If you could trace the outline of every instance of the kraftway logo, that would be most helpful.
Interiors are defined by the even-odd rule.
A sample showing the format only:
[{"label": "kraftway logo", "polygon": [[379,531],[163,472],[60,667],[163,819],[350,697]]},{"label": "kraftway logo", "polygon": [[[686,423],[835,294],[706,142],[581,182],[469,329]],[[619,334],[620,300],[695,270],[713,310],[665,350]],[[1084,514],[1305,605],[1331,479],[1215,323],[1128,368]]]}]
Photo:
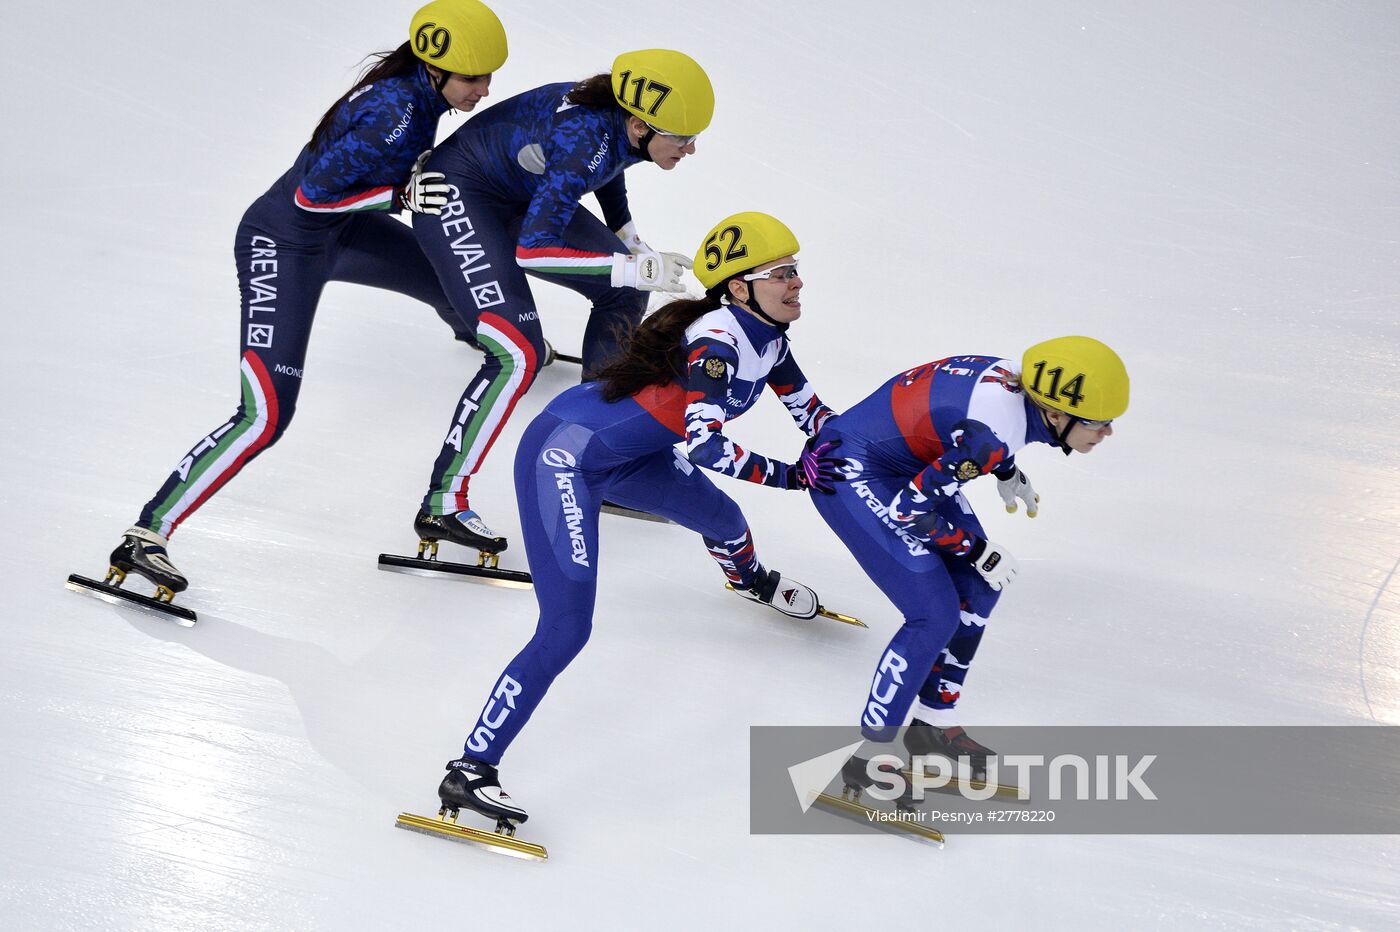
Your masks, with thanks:
[{"label": "kraftway logo", "polygon": [[586,541],[582,529],[583,512],[578,503],[573,484],[576,466],[575,457],[568,451],[558,448],[547,448],[541,456],[541,461],[555,471],[556,486],[559,492],[563,515],[570,543],[572,561],[584,567],[590,566]]},{"label": "kraftway logo", "polygon": [[567,468],[572,469],[577,468],[576,460],[572,454],[565,450],[558,448],[549,448],[542,453],[542,461],[548,466],[555,469]]}]

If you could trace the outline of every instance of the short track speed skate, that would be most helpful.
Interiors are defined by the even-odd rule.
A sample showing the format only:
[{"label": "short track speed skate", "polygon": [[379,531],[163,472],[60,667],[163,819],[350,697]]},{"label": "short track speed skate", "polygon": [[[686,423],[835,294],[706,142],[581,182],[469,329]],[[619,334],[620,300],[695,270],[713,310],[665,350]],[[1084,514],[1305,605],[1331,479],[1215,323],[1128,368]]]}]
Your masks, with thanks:
[{"label": "short track speed skate", "polygon": [[[485,846],[500,853],[531,860],[545,860],[549,855],[542,845],[515,839],[515,827],[528,819],[528,815],[501,788],[496,768],[488,764],[468,759],[460,759],[448,763],[448,772],[439,787],[441,806],[436,819],[402,812],[395,822],[398,827]],[[463,807],[497,821],[493,832],[456,824],[459,812]]]},{"label": "short track speed skate", "polygon": [[726,583],[726,588],[747,599],[767,605],[791,617],[802,619],[809,619],[819,616],[862,628],[868,627],[857,618],[829,610],[820,604],[814,591],[800,583],[784,577],[776,571],[766,571],[760,567],[755,583],[751,588],[739,588],[730,583]]},{"label": "short track speed skate", "polygon": [[[522,571],[498,568],[499,556],[508,546],[506,538],[495,535],[473,511],[437,516],[420,510],[414,521],[414,530],[420,538],[416,557],[381,553],[378,559],[379,569],[425,576],[445,576],[511,588],[530,589],[533,585],[531,574]],[[439,543],[444,540],[479,551],[476,565],[438,560]]]},{"label": "short track speed skate", "polygon": [[[947,786],[938,788],[940,792],[960,793],[965,787],[981,792],[988,788],[988,759],[996,757],[996,752],[975,740],[960,726],[942,728],[914,719],[904,733],[903,742],[912,759],[934,755],[947,759],[956,770],[965,770],[968,776],[957,774],[950,776]],[[1025,798],[1020,788],[1015,785],[996,783],[991,795],[998,797],[1018,799]]]},{"label": "short track speed skate", "polygon": [[861,800],[862,794],[875,782],[868,772],[869,760],[853,756],[843,766],[841,772],[843,787],[839,796],[827,793],[819,794],[813,803],[827,811],[853,819],[880,830],[903,834],[916,839],[934,843],[941,847],[945,840],[943,834],[923,822],[919,811],[908,794],[894,801],[893,809],[878,808],[864,804]]},{"label": "short track speed skate", "polygon": [[[170,561],[167,550],[168,542],[164,536],[141,527],[133,527],[124,532],[123,541],[111,553],[109,571],[101,582],[75,574],[68,576],[65,587],[73,591],[98,598],[113,604],[126,604],[149,610],[174,620],[184,626],[193,626],[197,619],[196,612],[173,604],[174,596],[188,587],[188,580]],[[156,585],[155,596],[145,596],[120,588],[131,571]]]}]

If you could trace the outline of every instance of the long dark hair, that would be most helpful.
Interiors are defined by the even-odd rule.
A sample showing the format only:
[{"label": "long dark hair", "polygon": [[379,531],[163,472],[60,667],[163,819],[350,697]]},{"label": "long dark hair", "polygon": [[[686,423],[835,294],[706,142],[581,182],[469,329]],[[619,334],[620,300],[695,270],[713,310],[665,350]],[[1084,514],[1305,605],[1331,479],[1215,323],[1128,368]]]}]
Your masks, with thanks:
[{"label": "long dark hair", "polygon": [[610,73],[601,73],[580,81],[567,93],[565,99],[572,104],[601,109],[619,105],[613,92]]},{"label": "long dark hair", "polygon": [[716,284],[699,299],[681,299],[667,304],[645,319],[625,341],[623,355],[598,373],[597,379],[603,383],[602,393],[605,400],[615,402],[653,385],[663,385],[677,379],[685,379],[687,361],[685,356],[684,333],[700,317],[721,307],[721,296],[727,293],[727,281]]},{"label": "long dark hair", "polygon": [[410,42],[406,41],[393,51],[375,53],[368,57],[376,60],[367,67],[355,84],[340,97],[325,113],[313,131],[309,144],[314,150],[329,128],[336,110],[357,91],[366,86],[381,80],[409,73],[419,64],[419,60],[413,53]]}]

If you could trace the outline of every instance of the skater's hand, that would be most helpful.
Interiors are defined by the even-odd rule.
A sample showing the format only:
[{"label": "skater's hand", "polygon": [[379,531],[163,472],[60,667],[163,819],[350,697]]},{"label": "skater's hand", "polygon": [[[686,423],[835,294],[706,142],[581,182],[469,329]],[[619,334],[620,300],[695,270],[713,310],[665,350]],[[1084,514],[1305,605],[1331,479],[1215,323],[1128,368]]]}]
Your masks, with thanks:
[{"label": "skater's hand", "polygon": [[1001,546],[989,540],[978,539],[966,558],[974,568],[994,591],[1003,591],[1016,579],[1019,569],[1018,564],[1014,557]]},{"label": "skater's hand", "polygon": [[424,172],[423,169],[432,152],[430,148],[420,154],[410,172],[408,182],[399,192],[399,203],[403,208],[412,212],[439,215],[443,206],[447,204],[449,188],[445,181],[445,176],[439,172]]},{"label": "skater's hand", "polygon": [[832,451],[841,444],[840,440],[823,442],[817,445],[814,438],[807,442],[798,462],[790,467],[788,487],[793,490],[812,490],[828,494],[834,494],[836,483],[844,479],[848,460],[832,455]]},{"label": "skater's hand", "polygon": [[1034,519],[1037,515],[1040,497],[1035,491],[1025,473],[1017,467],[1012,477],[997,480],[997,489],[1008,513],[1015,513],[1018,509],[1017,499],[1025,503],[1027,516]]},{"label": "skater's hand", "polygon": [[686,270],[692,267],[692,260],[682,255],[648,249],[636,255],[614,254],[610,283],[614,287],[629,287],[641,290],[677,293],[686,291],[681,279]]},{"label": "skater's hand", "polygon": [[632,256],[639,255],[645,252],[656,252],[644,241],[638,235],[634,222],[630,221],[615,233]]}]

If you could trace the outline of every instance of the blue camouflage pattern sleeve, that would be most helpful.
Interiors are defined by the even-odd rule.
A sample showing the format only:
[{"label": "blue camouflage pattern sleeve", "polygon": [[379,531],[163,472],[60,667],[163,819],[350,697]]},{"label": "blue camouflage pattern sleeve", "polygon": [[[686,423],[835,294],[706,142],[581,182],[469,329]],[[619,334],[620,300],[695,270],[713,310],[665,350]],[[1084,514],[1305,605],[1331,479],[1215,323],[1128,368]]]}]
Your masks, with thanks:
[{"label": "blue camouflage pattern sleeve", "polygon": [[617,252],[604,253],[574,248],[566,242],[564,234],[584,194],[605,187],[611,172],[621,173],[626,163],[618,148],[625,148],[625,140],[615,138],[607,113],[585,107],[572,107],[566,116],[556,121],[550,136],[543,145],[545,169],[522,221],[516,256],[518,265],[537,273],[560,275],[611,275],[614,254],[623,252],[620,241]]},{"label": "blue camouflage pattern sleeve", "polygon": [[416,73],[378,82],[360,91],[340,106],[319,146],[307,158],[293,199],[298,207],[311,212],[326,213],[397,209],[396,190],[406,183],[414,162],[422,151],[432,147],[438,114],[433,112],[432,99],[425,97]]},{"label": "blue camouflage pattern sleeve", "polygon": [[933,547],[956,556],[967,556],[977,538],[971,531],[958,526],[941,512],[940,505],[955,495],[962,484],[989,473],[1003,470],[1011,455],[1009,448],[985,423],[971,419],[965,419],[955,424],[950,434],[952,443],[936,461],[925,468],[892,500],[889,513],[892,520],[927,539]]},{"label": "blue camouflage pattern sleeve", "polygon": [[724,399],[739,361],[739,355],[731,334],[711,331],[687,345],[686,402],[684,418],[685,432],[684,449],[690,462],[715,472],[763,485],[786,488],[792,466],[744,449],[723,434],[725,415]]}]

